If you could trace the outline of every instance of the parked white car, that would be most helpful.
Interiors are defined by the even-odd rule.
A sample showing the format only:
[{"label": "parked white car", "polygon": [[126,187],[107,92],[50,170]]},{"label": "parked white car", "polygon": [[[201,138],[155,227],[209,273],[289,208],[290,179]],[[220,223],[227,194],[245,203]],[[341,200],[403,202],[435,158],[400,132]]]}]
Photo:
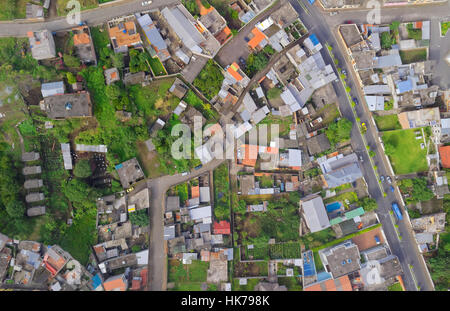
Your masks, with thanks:
[{"label": "parked white car", "polygon": [[142,4],[142,6],[150,5],[152,2],[153,1],[144,1],[140,4]]}]

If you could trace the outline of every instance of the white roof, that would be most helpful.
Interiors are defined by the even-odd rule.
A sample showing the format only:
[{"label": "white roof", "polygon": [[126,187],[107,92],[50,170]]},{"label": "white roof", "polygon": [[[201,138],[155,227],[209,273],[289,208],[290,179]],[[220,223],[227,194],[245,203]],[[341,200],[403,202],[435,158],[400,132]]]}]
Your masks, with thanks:
[{"label": "white roof", "polygon": [[255,25],[260,31],[263,31],[270,27],[274,22],[271,17],[268,17],[268,18],[261,22]]},{"label": "white roof", "polygon": [[289,159],[289,166],[292,167],[298,167],[302,165],[301,156],[301,150],[295,149],[288,149]]},{"label": "white roof", "polygon": [[204,145],[199,146],[195,149],[195,153],[198,158],[203,163],[201,164],[205,164],[211,161],[213,158],[206,142]]},{"label": "white roof", "polygon": [[205,202],[210,202],[210,188],[208,187],[200,187],[200,202],[204,203]]},{"label": "white roof", "polygon": [[369,108],[370,111],[384,110],[384,96],[365,96],[365,99]]},{"label": "white roof", "polygon": [[302,202],[302,206],[305,217],[306,222],[311,232],[313,233],[330,227],[330,223],[324,206],[322,198],[319,196],[317,196],[305,202]]},{"label": "white roof", "polygon": [[136,253],[136,256],[138,265],[147,265],[148,263],[149,254],[149,250],[148,249]]},{"label": "white roof", "polygon": [[260,98],[264,97],[264,95],[263,91],[261,87],[256,88],[255,90],[257,94],[258,98]]},{"label": "white roof", "polygon": [[450,128],[450,118],[444,118],[446,119],[441,119],[441,127],[445,129]]},{"label": "white roof", "polygon": [[257,107],[254,101],[250,95],[249,93],[246,93],[243,99],[243,103],[246,109],[251,113],[252,113],[257,110]]},{"label": "white roof", "polygon": [[212,215],[211,210],[211,206],[204,206],[206,207],[202,207],[194,208],[189,211],[191,219],[193,220],[197,220],[209,217],[213,216]]}]

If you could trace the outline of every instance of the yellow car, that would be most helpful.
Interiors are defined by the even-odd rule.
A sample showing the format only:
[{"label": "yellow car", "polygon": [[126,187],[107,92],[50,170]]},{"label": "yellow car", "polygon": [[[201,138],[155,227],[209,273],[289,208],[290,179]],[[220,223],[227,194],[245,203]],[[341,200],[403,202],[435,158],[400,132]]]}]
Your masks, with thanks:
[{"label": "yellow car", "polygon": [[361,125],[364,131],[365,130],[366,132],[367,129],[366,124],[363,122]]},{"label": "yellow car", "polygon": [[129,193],[134,190],[134,187],[131,187],[127,189],[126,192]]}]

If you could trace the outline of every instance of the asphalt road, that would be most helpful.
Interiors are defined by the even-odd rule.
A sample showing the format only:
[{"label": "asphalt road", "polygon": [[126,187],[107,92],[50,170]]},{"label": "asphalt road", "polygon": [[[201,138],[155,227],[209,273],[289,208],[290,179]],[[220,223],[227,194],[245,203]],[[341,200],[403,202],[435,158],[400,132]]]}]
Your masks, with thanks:
[{"label": "asphalt road", "polygon": [[[103,23],[114,18],[139,12],[146,10],[150,10],[158,8],[161,9],[167,6],[180,3],[180,0],[153,0],[152,5],[143,6],[141,5],[142,1],[129,1],[121,3],[114,3],[110,5],[81,12],[81,21],[85,21],[89,25],[95,25]],[[7,22],[0,22],[0,37],[8,37],[12,36],[17,37],[25,37],[27,32],[31,30],[36,31],[46,29],[53,31],[67,30],[72,28],[77,25],[68,24],[65,17],[62,17],[42,22],[35,22],[31,23],[26,21],[20,22],[15,21]]]},{"label": "asphalt road", "polygon": [[[381,223],[392,252],[400,259],[404,273],[404,281],[406,289],[412,291],[417,290],[409,265],[413,264],[415,277],[422,290],[435,290],[422,257],[418,250],[417,244],[413,236],[410,224],[406,218],[398,223],[402,238],[400,243],[389,214],[392,202],[398,202],[397,196],[387,190],[387,197],[384,197],[375,174],[362,138],[357,127],[354,115],[342,84],[332,82],[339,99],[339,107],[343,116],[354,123],[351,135],[352,146],[356,153],[363,156],[362,171],[368,186],[368,190],[371,196],[376,200],[378,205],[377,214]],[[352,73],[346,63],[333,33],[333,25],[328,25],[328,19],[323,16],[318,8],[310,5],[307,1],[303,1],[303,5],[308,8],[309,14],[304,11],[297,0],[289,0],[299,14],[301,19],[309,29],[314,26],[314,32],[322,44],[329,43],[333,48],[333,53],[338,60],[341,68],[345,69],[348,74]],[[359,88],[352,78],[347,79],[347,83],[352,89],[352,97],[356,97],[360,104],[356,106],[356,112],[361,121],[367,123],[368,131],[365,137],[369,146],[376,151],[376,155],[373,159],[375,164],[378,168],[379,173],[386,176],[388,171],[384,161],[384,153],[379,143],[379,138],[373,133],[377,133],[370,119],[368,110],[363,108],[360,92],[355,92]],[[322,51],[326,63],[334,64],[325,47]],[[353,20],[358,18],[356,10],[351,12]],[[392,20],[398,20],[398,17],[392,16]],[[341,14],[335,15],[345,20]],[[383,185],[386,191],[389,185]],[[402,10],[403,18],[405,18],[404,10]]]}]

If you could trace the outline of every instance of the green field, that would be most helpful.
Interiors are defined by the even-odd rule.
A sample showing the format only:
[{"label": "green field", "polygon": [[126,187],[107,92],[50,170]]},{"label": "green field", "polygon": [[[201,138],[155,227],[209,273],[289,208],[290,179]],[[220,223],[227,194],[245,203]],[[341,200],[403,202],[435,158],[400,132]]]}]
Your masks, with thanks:
[{"label": "green field", "polygon": [[[428,166],[426,158],[427,152],[426,148],[421,149],[420,144],[424,140],[415,140],[416,135],[415,132],[421,129],[409,129],[405,130],[385,131],[382,137],[385,148],[390,160],[395,173],[398,174],[406,174],[416,172],[421,172],[427,170]],[[390,148],[385,146],[387,145],[393,146]],[[388,151],[392,148],[392,152]]]},{"label": "green field", "polygon": [[149,58],[149,62],[152,70],[155,75],[158,76],[166,75],[167,73],[163,65],[160,60],[156,57],[152,58]]},{"label": "green field", "polygon": [[0,20],[9,20],[25,18],[26,16],[26,5],[28,1],[29,0],[1,0],[0,3]]},{"label": "green field", "polygon": [[170,259],[168,265],[168,282],[175,282],[175,287],[171,290],[182,291],[190,291],[188,290],[200,291],[202,283],[206,282],[207,276],[207,271],[209,266],[209,262],[205,262],[198,260],[193,260],[191,265],[183,265],[181,261],[174,259]]},{"label": "green field", "polygon": [[388,291],[403,291],[403,289],[400,283],[394,283],[394,284],[388,287]]},{"label": "green field", "polygon": [[[73,8],[71,7],[67,8],[67,5],[70,0],[57,0],[57,12],[58,16],[66,16]],[[97,0],[78,0],[81,6],[81,10],[85,10],[94,8],[98,7],[99,1]]]},{"label": "green field", "polygon": [[375,121],[379,131],[387,131],[401,129],[401,126],[398,120],[398,116],[395,114],[391,114],[393,115],[378,116],[374,116]]},{"label": "green field", "polygon": [[417,62],[426,61],[427,59],[427,49],[425,48],[418,48],[420,49],[405,50],[401,50],[400,52],[400,56],[403,64],[408,64]]}]

